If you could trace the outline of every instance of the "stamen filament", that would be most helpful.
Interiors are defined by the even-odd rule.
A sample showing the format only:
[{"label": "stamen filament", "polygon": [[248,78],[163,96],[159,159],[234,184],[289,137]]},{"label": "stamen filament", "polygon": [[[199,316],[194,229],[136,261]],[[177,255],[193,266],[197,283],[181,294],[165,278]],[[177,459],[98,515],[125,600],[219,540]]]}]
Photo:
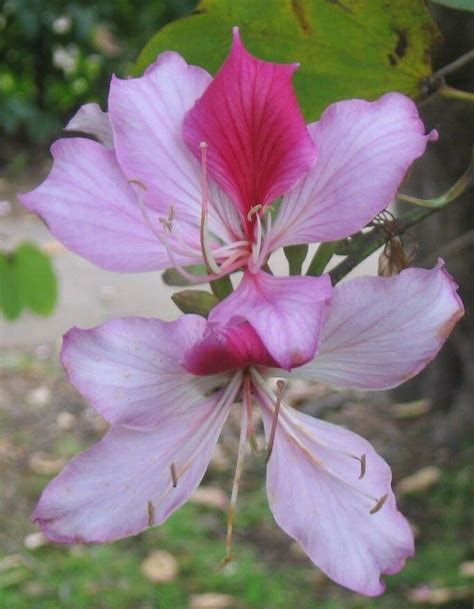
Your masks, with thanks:
[{"label": "stamen filament", "polygon": [[203,257],[209,271],[219,275],[220,270],[209,246],[208,231],[208,213],[209,191],[207,177],[207,152],[208,144],[204,141],[200,143],[201,156],[202,174],[201,178],[202,194],[201,220],[200,233],[202,252]]},{"label": "stamen filament", "polygon": [[265,463],[269,460],[272,452],[277,426],[281,403],[283,393],[285,386],[284,381],[278,379],[277,384],[277,391],[274,412],[269,438],[266,450],[265,459]]},{"label": "stamen filament", "polygon": [[226,547],[226,556],[220,566],[222,567],[229,563],[233,559],[232,554],[232,539],[238,494],[246,449],[246,445],[248,433],[248,420],[247,409],[243,405],[241,409],[241,425],[238,454],[232,489],[227,522]]}]

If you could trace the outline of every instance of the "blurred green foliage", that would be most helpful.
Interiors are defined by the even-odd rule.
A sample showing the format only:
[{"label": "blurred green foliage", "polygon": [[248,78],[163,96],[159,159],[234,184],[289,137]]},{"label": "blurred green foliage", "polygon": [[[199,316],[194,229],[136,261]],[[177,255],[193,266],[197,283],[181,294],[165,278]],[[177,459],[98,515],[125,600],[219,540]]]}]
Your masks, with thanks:
[{"label": "blurred green foliage", "polygon": [[15,251],[6,253],[0,252],[0,312],[9,320],[14,320],[20,316],[22,309],[27,308],[39,315],[49,315],[54,309],[57,299],[57,283],[54,271],[49,258],[38,247],[31,243],[25,242],[17,247]]},{"label": "blurred green foliage", "polygon": [[0,131],[8,136],[22,139],[24,143],[33,142],[43,143],[55,136],[79,105],[87,101],[105,102],[111,72],[124,76],[128,73],[127,65],[134,60],[138,52],[158,29],[168,22],[189,12],[196,0],[136,0],[132,3],[127,0],[103,0],[99,2],[85,0],[66,2],[59,0],[6,0],[0,7]]}]

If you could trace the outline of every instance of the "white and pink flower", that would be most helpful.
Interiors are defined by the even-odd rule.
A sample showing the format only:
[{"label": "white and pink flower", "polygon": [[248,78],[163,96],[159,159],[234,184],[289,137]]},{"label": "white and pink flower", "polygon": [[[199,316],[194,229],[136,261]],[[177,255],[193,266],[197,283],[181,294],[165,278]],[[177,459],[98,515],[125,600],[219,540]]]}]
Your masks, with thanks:
[{"label": "white and pink flower", "polygon": [[[374,102],[351,100],[332,104],[317,123],[305,126],[290,81],[296,65],[278,65],[256,59],[245,50],[235,28],[232,52],[215,78],[171,52],[163,53],[140,79],[112,80],[107,115],[95,105],[83,106],[67,127],[93,135],[97,141],[80,137],[60,140],[53,145],[54,166],[45,183],[21,198],[26,206],[44,218],[53,234],[69,248],[107,270],[148,271],[173,266],[192,281],[215,279],[240,268],[245,274],[235,291],[211,311],[208,319],[188,314],[173,322],[139,318],[117,319],[91,330],[72,329],[64,338],[62,360],[72,383],[112,425],[102,442],[73,459],[42,495],[33,517],[50,539],[64,543],[113,541],[159,524],[184,503],[202,480],[221,430],[233,406],[240,403],[242,427],[229,520],[229,540],[246,442],[254,437],[252,410],[259,407],[268,444],[267,495],[276,521],[330,578],[358,592],[373,596],[384,591],[380,575],[398,572],[413,551],[413,537],[407,522],[397,510],[388,466],[367,441],[347,430],[297,412],[285,404],[282,380],[272,389],[273,377],[296,377],[325,382],[337,387],[370,390],[392,388],[420,371],[434,357],[463,311],[454,282],[440,265],[433,270],[409,269],[392,278],[369,277],[354,279],[332,289],[329,277],[275,277],[261,270],[271,252],[283,246],[341,239],[359,230],[390,203],[412,161],[421,155],[436,132],[426,135],[414,102],[393,92]],[[205,262],[209,274],[192,278],[182,265]],[[269,206],[283,196],[275,217]]]}]

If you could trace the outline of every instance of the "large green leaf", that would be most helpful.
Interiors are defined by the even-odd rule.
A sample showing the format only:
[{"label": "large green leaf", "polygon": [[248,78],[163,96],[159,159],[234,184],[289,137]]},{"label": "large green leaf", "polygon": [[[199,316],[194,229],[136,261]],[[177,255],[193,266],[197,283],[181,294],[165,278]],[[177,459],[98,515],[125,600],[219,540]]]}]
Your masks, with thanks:
[{"label": "large green leaf", "polygon": [[15,263],[16,279],[20,296],[21,302],[24,306],[41,315],[49,315],[53,310],[57,300],[57,285],[55,275],[49,258],[43,253],[32,243],[25,242],[18,247],[15,253]]},{"label": "large green leaf", "polygon": [[388,91],[397,90],[417,99],[422,93],[422,82],[431,72],[431,48],[440,35],[422,0],[266,0],[260,3],[253,0],[202,0],[193,14],[167,25],[156,34],[142,52],[137,63],[137,75],[164,50],[177,50],[191,63],[203,66],[215,74],[230,49],[232,26],[238,25],[247,48],[258,57],[277,62],[298,62],[302,65],[295,75],[295,85],[306,120],[314,120],[328,104],[340,99],[355,97],[373,99]]}]

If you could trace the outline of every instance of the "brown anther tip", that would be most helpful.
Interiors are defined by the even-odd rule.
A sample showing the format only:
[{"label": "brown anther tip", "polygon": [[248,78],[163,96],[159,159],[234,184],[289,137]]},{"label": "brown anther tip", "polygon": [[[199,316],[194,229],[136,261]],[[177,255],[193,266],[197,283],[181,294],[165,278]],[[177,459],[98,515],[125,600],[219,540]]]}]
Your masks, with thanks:
[{"label": "brown anther tip", "polygon": [[387,495],[382,496],[376,503],[374,507],[369,512],[371,515],[376,513],[381,510],[381,509],[385,503],[388,497],[388,493]]},{"label": "brown anther tip", "polygon": [[170,464],[170,470],[173,488],[176,488],[177,486],[178,481],[178,477],[175,464],[174,462]]},{"label": "brown anther tip", "polygon": [[284,389],[286,385],[285,381],[284,381],[280,379],[276,382],[277,387],[280,391]]},{"label": "brown anther tip", "polygon": [[235,560],[234,556],[231,554],[230,554],[224,558],[216,567],[216,570],[221,570],[223,569],[229,564]]},{"label": "brown anther tip", "polygon": [[359,480],[363,478],[365,476],[366,470],[366,455],[364,454],[359,458],[360,464],[360,471]]},{"label": "brown anther tip", "polygon": [[147,505],[148,517],[148,526],[150,527],[154,525],[155,519],[155,513],[154,506],[151,500],[149,500]]},{"label": "brown anther tip", "polygon": [[133,184],[138,186],[141,188],[146,191],[147,189],[145,185],[139,180],[135,178],[133,178],[128,180],[128,182],[131,186]]}]

